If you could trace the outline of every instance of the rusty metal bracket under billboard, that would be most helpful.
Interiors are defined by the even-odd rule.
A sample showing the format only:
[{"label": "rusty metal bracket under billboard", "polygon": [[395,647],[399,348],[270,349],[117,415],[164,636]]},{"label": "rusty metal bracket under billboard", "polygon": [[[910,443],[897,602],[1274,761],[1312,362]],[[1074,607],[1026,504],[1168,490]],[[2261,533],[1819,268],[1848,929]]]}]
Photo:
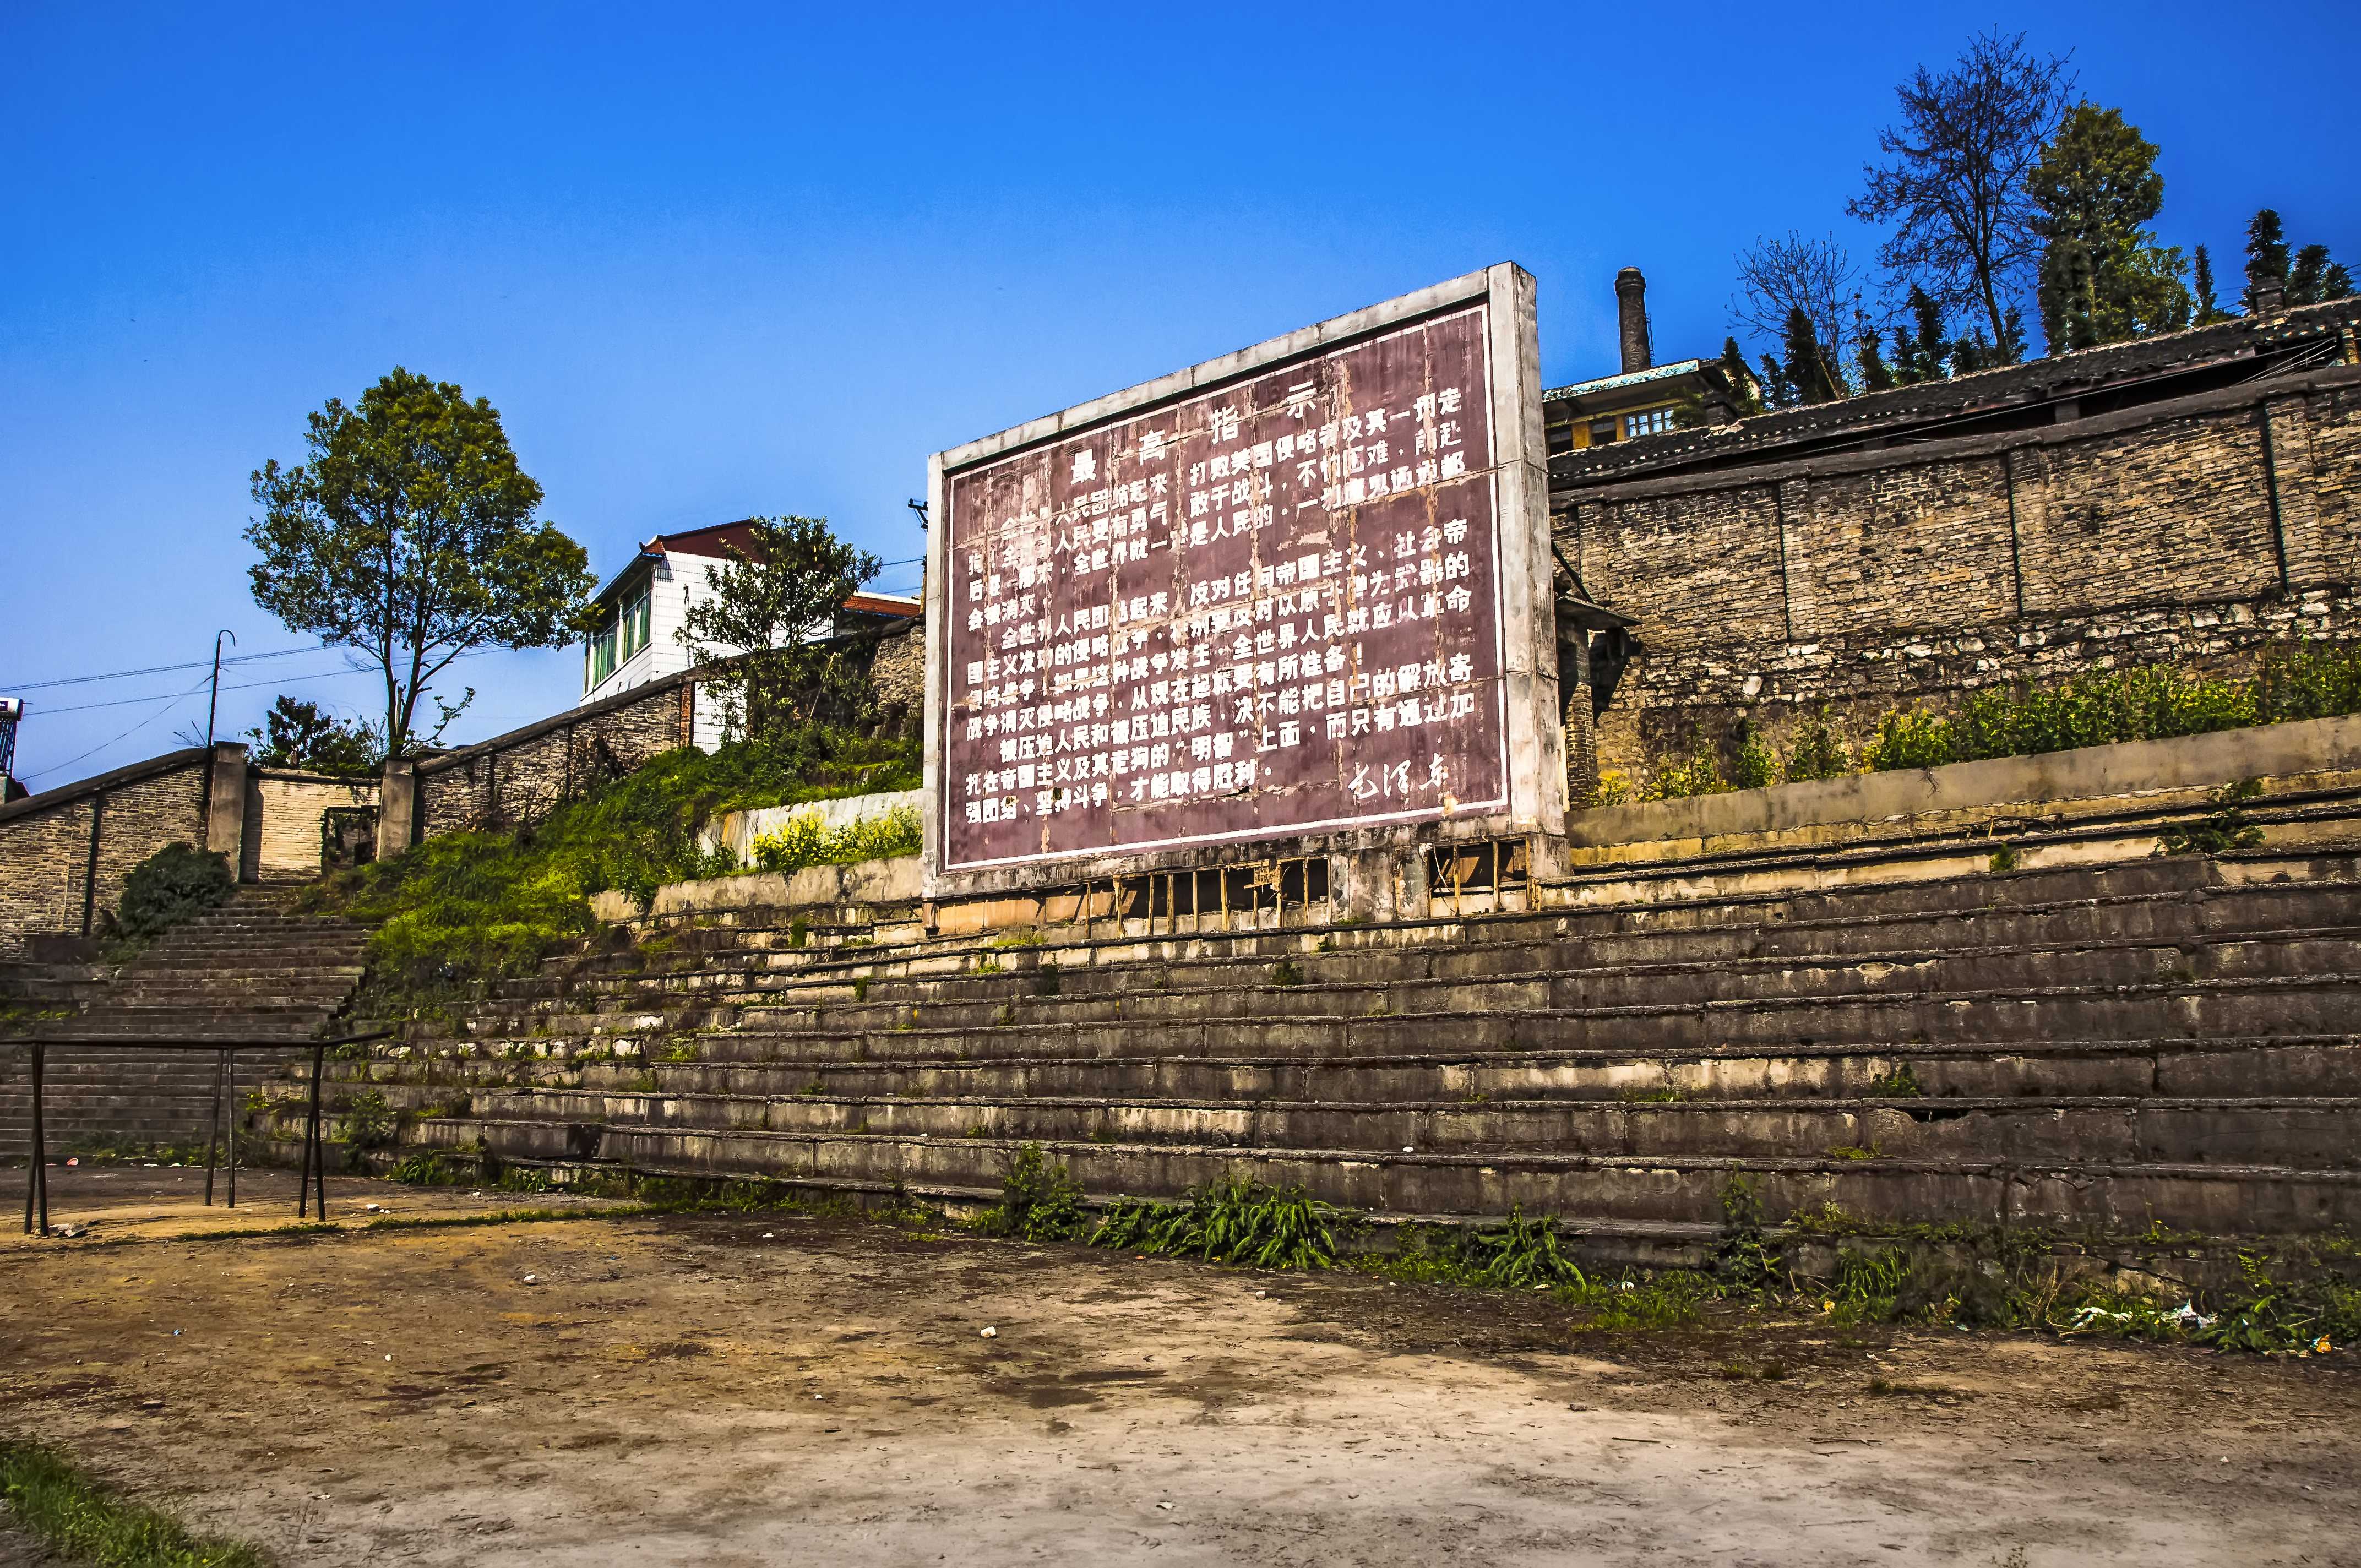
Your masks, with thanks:
[{"label": "rusty metal bracket under billboard", "polygon": [[1561,829],[1565,796],[1549,601],[1546,491],[1532,278],[1505,264],[1307,329],[937,455],[930,466],[926,869],[930,894],[1014,889],[1202,859],[1215,847],[1253,844],[1260,852]]}]

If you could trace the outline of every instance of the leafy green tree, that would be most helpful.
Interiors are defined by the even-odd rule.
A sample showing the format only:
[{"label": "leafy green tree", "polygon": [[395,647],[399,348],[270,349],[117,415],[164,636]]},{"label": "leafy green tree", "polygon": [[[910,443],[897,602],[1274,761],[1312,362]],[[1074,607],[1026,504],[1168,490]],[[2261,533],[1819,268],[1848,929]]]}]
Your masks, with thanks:
[{"label": "leafy green tree", "polygon": [[748,548],[724,544],[730,560],[711,572],[712,593],[691,606],[676,636],[699,664],[743,652],[719,684],[746,737],[765,740],[807,725],[850,722],[862,715],[872,701],[867,682],[868,647],[859,640],[835,637],[836,619],[847,598],[875,577],[883,567],[878,558],[836,538],[825,519],[792,515],[752,520]]},{"label": "leafy green tree", "polygon": [[[357,410],[334,399],[309,418],[307,462],[285,470],[273,459],[252,476],[252,493],[263,514],[245,532],[262,557],[248,572],[255,599],[291,628],[368,655],[384,674],[386,751],[398,756],[412,745],[417,707],[429,685],[452,661],[475,649],[555,647],[570,640],[592,582],[584,548],[533,513],[544,497],[541,487],[520,469],[497,412],[487,400],[398,367],[363,393]],[[445,725],[460,710],[439,700]]]},{"label": "leafy green tree", "polygon": [[374,771],[387,755],[380,729],[368,720],[346,722],[313,702],[281,695],[275,699],[262,727],[247,731],[256,747],[254,760],[264,764],[334,773],[361,773]]},{"label": "leafy green tree", "polygon": [[2209,251],[2204,245],[2194,247],[2192,258],[2194,301],[2193,324],[2202,326],[2229,319],[2229,313],[2220,307]]},{"label": "leafy green tree", "polygon": [[2241,300],[2242,310],[2248,314],[2256,313],[2257,286],[2275,282],[2284,290],[2290,271],[2290,248],[2285,239],[2280,216],[2274,209],[2259,209],[2248,225],[2246,251],[2246,286]]},{"label": "leafy green tree", "polygon": [[2035,225],[2044,242],[2037,294],[2048,350],[2056,353],[2185,328],[2192,307],[2182,276],[2186,266],[2178,248],[2160,247],[2146,227],[2161,208],[2164,182],[2155,165],[2158,150],[2116,111],[2082,102],[2069,111],[2028,177],[2028,190],[2040,213]]},{"label": "leafy green tree", "polygon": [[1865,191],[1847,204],[1851,216],[1894,228],[1879,257],[1891,275],[1922,285],[1943,306],[1982,314],[1986,355],[2022,356],[2023,331],[2011,327],[2006,302],[2040,249],[2026,178],[2070,101],[2074,83],[2065,58],[2038,58],[2026,49],[2024,36],[1993,31],[1975,36],[1952,69],[1937,74],[1922,66],[1896,90],[1901,122],[1879,133],[1879,148],[1887,161],[1865,168]]}]

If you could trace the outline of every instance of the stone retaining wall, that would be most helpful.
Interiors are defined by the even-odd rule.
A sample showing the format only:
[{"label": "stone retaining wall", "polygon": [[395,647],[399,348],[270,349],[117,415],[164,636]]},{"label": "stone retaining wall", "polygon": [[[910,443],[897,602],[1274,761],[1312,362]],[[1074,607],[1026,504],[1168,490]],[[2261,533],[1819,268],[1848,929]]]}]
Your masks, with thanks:
[{"label": "stone retaining wall", "polygon": [[1723,746],[1742,716],[1776,738],[1823,705],[1856,746],[1892,707],[1946,703],[1979,687],[2155,663],[2222,676],[2249,674],[2266,644],[2300,638],[2346,640],[2361,634],[2354,591],[2361,573],[2361,368],[2336,367],[2046,426],[1585,487],[1565,499],[1557,542],[1595,598],[1639,619],[1642,650],[1598,725],[1601,766],[1633,772],[1702,738]]},{"label": "stone retaining wall", "polygon": [[[124,877],[136,864],[176,840],[227,852],[235,865],[242,856],[243,787],[247,765],[243,745],[223,743],[210,756],[203,747],[180,751],[0,806],[0,955],[19,953],[27,936],[90,935],[101,930],[119,902]],[[227,809],[213,810],[217,787]]]}]

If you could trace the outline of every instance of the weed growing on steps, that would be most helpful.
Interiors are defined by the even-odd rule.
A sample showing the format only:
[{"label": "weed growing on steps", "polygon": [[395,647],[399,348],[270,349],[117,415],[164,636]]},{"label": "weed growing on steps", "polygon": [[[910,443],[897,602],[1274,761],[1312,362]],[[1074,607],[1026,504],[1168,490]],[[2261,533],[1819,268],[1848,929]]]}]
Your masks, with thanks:
[{"label": "weed growing on steps", "polygon": [[1206,1261],[1267,1268],[1324,1269],[1336,1266],[1336,1249],[1331,1228],[1338,1211],[1296,1189],[1273,1189],[1246,1178],[1208,1183],[1179,1204],[1121,1201],[1110,1208],[1089,1239],[1092,1245],[1137,1253],[1196,1257]]},{"label": "weed growing on steps", "polygon": [[2216,792],[2209,799],[2216,809],[2193,826],[2164,833],[2154,854],[2160,856],[2220,853],[2229,850],[2258,847],[2265,839],[2262,828],[2252,824],[2241,807],[2263,794],[2258,782],[2247,779]]},{"label": "weed growing on steps", "polygon": [[57,1450],[32,1443],[0,1440],[0,1496],[9,1518],[63,1558],[96,1568],[270,1568],[271,1560],[253,1546],[217,1538],[196,1538],[168,1516],[126,1498],[86,1475]]},{"label": "weed growing on steps", "polygon": [[1069,1240],[1082,1225],[1082,1190],[1063,1165],[1050,1159],[1038,1143],[1026,1143],[1003,1160],[1002,1202],[975,1218],[973,1228],[986,1234],[1011,1236],[1029,1242]]},{"label": "weed growing on steps", "polygon": [[1864,1089],[1864,1094],[1869,1097],[1894,1098],[1923,1098],[1924,1091],[1911,1064],[1905,1062],[1893,1070],[1872,1080]]}]

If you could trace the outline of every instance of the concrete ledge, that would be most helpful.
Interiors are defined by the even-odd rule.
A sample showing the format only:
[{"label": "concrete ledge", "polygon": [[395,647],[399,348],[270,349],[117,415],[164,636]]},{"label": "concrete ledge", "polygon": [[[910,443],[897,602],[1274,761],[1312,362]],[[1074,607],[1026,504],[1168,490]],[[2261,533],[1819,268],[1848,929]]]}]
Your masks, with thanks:
[{"label": "concrete ledge", "polygon": [[765,872],[666,884],[658,889],[650,906],[643,911],[629,894],[612,890],[595,894],[590,901],[595,917],[609,923],[643,917],[757,908],[915,903],[920,897],[920,862],[916,855],[843,865],[811,866],[791,872]]},{"label": "concrete ledge", "polygon": [[790,820],[800,817],[816,818],[822,832],[838,832],[862,821],[882,818],[899,809],[923,815],[924,790],[883,792],[752,810],[723,813],[699,837],[708,850],[717,845],[729,847],[742,865],[752,862],[754,839],[783,828]]},{"label": "concrete ledge", "polygon": [[1569,857],[1578,865],[1637,858],[1635,847],[1681,855],[1795,839],[1831,841],[1871,831],[1938,829],[1948,816],[1964,827],[2002,815],[2057,817],[2081,804],[2114,808],[2167,806],[2175,794],[2201,799],[2206,792],[2248,778],[2293,782],[2361,771],[2361,714],[2176,738],[1884,773],[1590,810],[1568,817]]}]

